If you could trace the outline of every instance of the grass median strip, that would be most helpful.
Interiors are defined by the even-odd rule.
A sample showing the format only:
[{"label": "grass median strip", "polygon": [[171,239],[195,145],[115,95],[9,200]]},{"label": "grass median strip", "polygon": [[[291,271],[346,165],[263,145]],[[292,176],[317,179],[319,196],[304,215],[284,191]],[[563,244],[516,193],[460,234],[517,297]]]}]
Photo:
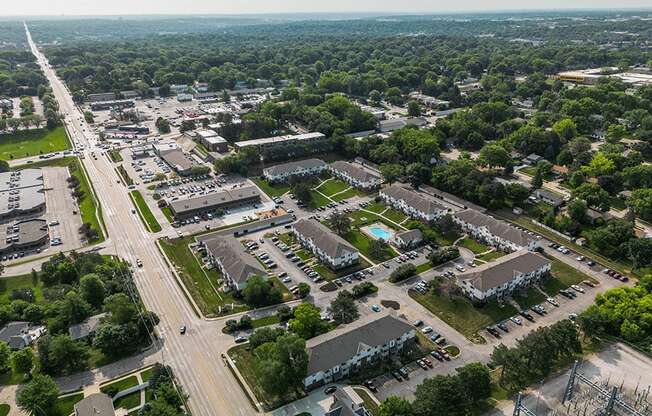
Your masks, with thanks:
[{"label": "grass median strip", "polygon": [[162,229],[159,223],[149,208],[140,191],[136,190],[129,192],[132,200],[136,206],[140,217],[143,222],[146,226],[150,232],[158,232]]}]

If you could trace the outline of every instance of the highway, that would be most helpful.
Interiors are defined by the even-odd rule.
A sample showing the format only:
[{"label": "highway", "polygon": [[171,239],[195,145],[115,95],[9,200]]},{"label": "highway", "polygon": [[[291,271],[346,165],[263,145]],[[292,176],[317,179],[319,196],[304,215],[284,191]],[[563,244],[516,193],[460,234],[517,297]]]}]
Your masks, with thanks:
[{"label": "highway", "polygon": [[[193,415],[252,415],[257,413],[233,376],[219,357],[233,344],[233,338],[222,334],[223,321],[204,321],[197,317],[158,249],[154,238],[145,229],[137,215],[131,213],[132,205],[125,187],[121,185],[111,163],[97,148],[98,139],[83,119],[82,113],[73,102],[71,94],[62,81],[58,79],[45,57],[38,49],[25,25],[28,42],[50,84],[60,107],[60,112],[66,116],[64,121],[72,143],[86,156],[82,160],[102,209],[103,219],[113,250],[117,255],[133,264],[140,259],[144,265],[134,273],[134,279],[144,303],[148,309],[154,311],[162,320],[156,329],[162,341],[162,355],[164,363],[171,366],[183,389],[189,396],[188,405]],[[179,334],[180,325],[186,325],[188,329],[185,335]],[[91,156],[93,152],[98,155],[97,160]]]}]

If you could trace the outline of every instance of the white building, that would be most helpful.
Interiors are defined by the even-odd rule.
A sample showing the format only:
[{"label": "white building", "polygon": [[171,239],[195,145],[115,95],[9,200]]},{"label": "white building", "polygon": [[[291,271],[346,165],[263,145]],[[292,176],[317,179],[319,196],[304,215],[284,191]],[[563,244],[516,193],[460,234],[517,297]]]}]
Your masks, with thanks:
[{"label": "white building", "polygon": [[323,262],[329,265],[330,268],[336,270],[355,264],[359,261],[359,251],[318,221],[311,219],[301,219],[293,225],[293,230],[294,234],[301,244],[308,249]]},{"label": "white building", "polygon": [[480,265],[472,271],[457,276],[456,282],[466,296],[477,302],[482,302],[492,298],[502,298],[511,294],[517,289],[528,287],[538,282],[549,273],[551,266],[550,260],[536,253],[524,249],[504,256],[494,261]]},{"label": "white building", "polygon": [[462,230],[475,239],[496,247],[501,250],[511,252],[526,249],[533,250],[541,244],[539,238],[513,226],[506,222],[498,220],[488,215],[472,209],[468,209],[463,211],[458,212],[453,215],[453,220],[461,226]]},{"label": "white building", "polygon": [[373,314],[359,319],[351,324],[311,339],[306,342],[309,359],[307,375],[303,382],[306,389],[313,389],[332,382],[346,378],[364,368],[372,366],[400,352],[415,339],[416,335],[414,327],[408,323],[396,317],[390,312],[385,312],[381,314]]},{"label": "white building", "polygon": [[355,187],[367,190],[374,189],[381,185],[381,177],[380,177],[369,172],[363,168],[352,163],[341,161],[337,161],[330,164],[329,168],[332,174],[336,176]]},{"label": "white building", "polygon": [[399,185],[393,185],[380,191],[379,196],[388,204],[397,209],[402,211],[409,216],[426,221],[432,221],[437,219],[447,213],[447,208],[423,194],[407,189]]},{"label": "white building", "polygon": [[423,239],[423,233],[418,229],[413,229],[405,231],[397,232],[394,236],[392,242],[398,247],[402,249],[406,249],[415,247],[422,243]]},{"label": "white building", "polygon": [[308,159],[271,166],[263,169],[263,176],[270,182],[284,182],[294,176],[310,176],[317,175],[328,168],[328,165],[322,160],[312,158],[314,159]]}]

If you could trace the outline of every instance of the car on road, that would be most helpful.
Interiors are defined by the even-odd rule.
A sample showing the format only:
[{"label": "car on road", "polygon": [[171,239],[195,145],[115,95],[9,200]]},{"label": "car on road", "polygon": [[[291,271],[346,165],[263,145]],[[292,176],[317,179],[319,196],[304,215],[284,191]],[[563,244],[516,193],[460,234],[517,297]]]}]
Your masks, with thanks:
[{"label": "car on road", "polygon": [[50,226],[54,226],[59,225],[59,221],[57,220],[54,220],[50,221],[48,225]]},{"label": "car on road", "polygon": [[337,387],[335,386],[328,386],[324,391],[325,394],[333,394],[337,389]]},{"label": "car on road", "polygon": [[243,343],[247,341],[247,337],[243,336],[237,336],[234,341],[239,344],[239,343]]},{"label": "car on road", "polygon": [[185,334],[187,329],[185,325],[182,325],[180,328],[180,334],[183,334],[181,335]]},{"label": "car on road", "polygon": [[143,264],[141,260],[140,259],[136,259],[136,263],[138,267],[143,267]]}]

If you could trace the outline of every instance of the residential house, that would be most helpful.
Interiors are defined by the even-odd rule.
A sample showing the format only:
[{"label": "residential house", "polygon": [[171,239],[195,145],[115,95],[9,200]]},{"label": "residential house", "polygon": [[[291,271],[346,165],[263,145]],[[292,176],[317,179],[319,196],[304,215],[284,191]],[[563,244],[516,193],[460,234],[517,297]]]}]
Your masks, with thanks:
[{"label": "residential house", "polygon": [[329,265],[329,267],[335,270],[350,266],[359,262],[359,251],[342,238],[337,235],[321,223],[313,219],[301,219],[293,225],[292,229],[294,234],[301,244],[308,249],[323,262]]},{"label": "residential house", "polygon": [[115,416],[116,414],[111,397],[103,393],[95,393],[85,397],[74,405],[74,416]]},{"label": "residential house", "polygon": [[246,251],[244,247],[238,240],[231,236],[216,236],[215,238],[202,242],[207,252],[209,260],[222,274],[228,286],[236,290],[243,290],[246,286],[249,279],[254,276],[266,278],[268,277],[267,273],[261,264],[250,254]]},{"label": "residential house", "polygon": [[501,257],[491,262],[480,265],[471,271],[457,276],[456,283],[467,297],[476,302],[484,302],[492,298],[502,298],[511,294],[517,289],[526,288],[539,282],[550,270],[551,264],[549,260],[539,254],[523,249]]},{"label": "residential house", "polygon": [[328,166],[323,160],[313,158],[312,159],[308,159],[281,164],[267,167],[268,168],[263,169],[263,176],[270,182],[284,182],[288,180],[292,177],[301,176],[303,177],[317,175],[328,168]]},{"label": "residential house", "polygon": [[392,242],[398,247],[402,249],[406,249],[413,248],[421,244],[423,240],[423,236],[422,232],[418,229],[413,229],[411,230],[397,232],[394,236]]},{"label": "residential house", "polygon": [[371,173],[358,165],[344,161],[337,161],[330,164],[330,169],[331,173],[355,187],[367,190],[371,190],[380,186],[382,181],[380,176]]},{"label": "residential house", "polygon": [[544,158],[534,153],[533,153],[529,155],[522,161],[525,163],[529,165],[535,166],[539,163],[537,162],[544,160]]},{"label": "residential house", "polygon": [[559,208],[561,206],[565,203],[564,197],[551,191],[544,189],[538,189],[534,191],[534,196],[536,199],[552,206],[555,208]]},{"label": "residential house", "polygon": [[400,185],[392,185],[381,190],[379,195],[385,202],[393,207],[402,211],[411,217],[427,221],[432,221],[446,214],[447,208],[424,194],[411,190],[407,189]]},{"label": "residential house", "polygon": [[41,336],[46,333],[46,327],[37,325],[35,327],[28,322],[18,321],[14,321],[6,324],[0,331],[0,341],[6,342],[12,350],[18,350],[30,346]]},{"label": "residential house", "polygon": [[305,389],[313,389],[329,383],[344,379],[364,369],[375,365],[399,353],[414,341],[416,336],[415,328],[407,322],[394,316],[393,312],[388,311],[383,313],[367,315],[348,325],[339,328],[306,341],[306,346],[309,358],[307,374],[304,380]]},{"label": "residential house", "polygon": [[486,243],[492,245],[501,250],[513,252],[526,248],[530,250],[533,250],[540,245],[540,240],[536,237],[503,221],[498,220],[488,215],[472,209],[468,209],[453,214],[453,220],[461,226],[462,230],[475,239]]},{"label": "residential house", "polygon": [[344,386],[337,389],[333,394],[328,396],[322,401],[318,403],[322,408],[324,416],[373,416],[365,407],[364,401],[352,386]]},{"label": "residential house", "polygon": [[106,313],[102,313],[95,315],[88,318],[80,324],[73,325],[68,328],[69,335],[72,340],[77,340],[88,339],[93,337],[97,329],[107,315]]}]

